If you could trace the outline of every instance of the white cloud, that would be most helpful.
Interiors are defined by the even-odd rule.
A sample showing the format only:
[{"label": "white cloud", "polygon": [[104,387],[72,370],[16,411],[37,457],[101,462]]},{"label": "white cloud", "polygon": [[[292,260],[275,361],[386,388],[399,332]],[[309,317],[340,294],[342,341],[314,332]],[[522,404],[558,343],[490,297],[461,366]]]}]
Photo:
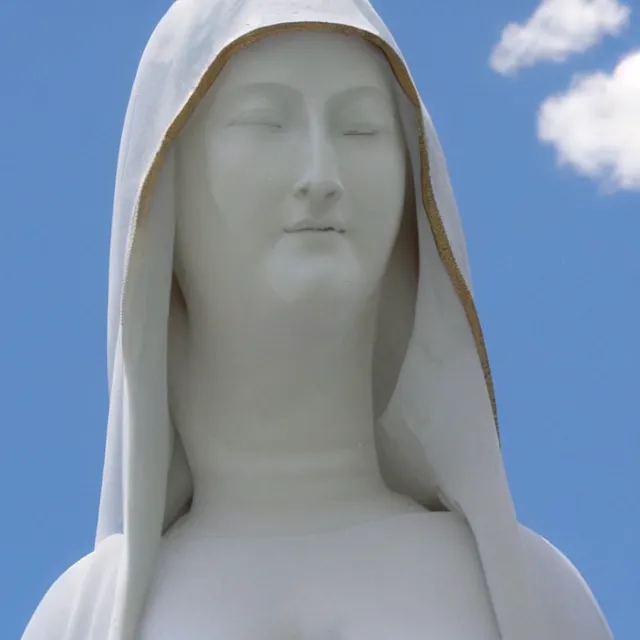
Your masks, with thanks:
[{"label": "white cloud", "polygon": [[543,0],[524,25],[513,23],[506,26],[502,33],[501,39],[491,54],[490,65],[495,71],[504,75],[509,75],[522,68],[532,66],[541,61],[563,62],[572,54],[583,52],[597,44],[606,35],[617,35],[629,21],[630,8],[617,0]]},{"label": "white cloud", "polygon": [[610,74],[600,72],[585,76],[576,76],[571,87],[567,92],[550,97],[543,102],[538,112],[538,137],[543,142],[553,145],[557,151],[559,164],[570,166],[580,174],[603,181],[607,187],[618,189],[640,190],[640,49],[627,55]]}]

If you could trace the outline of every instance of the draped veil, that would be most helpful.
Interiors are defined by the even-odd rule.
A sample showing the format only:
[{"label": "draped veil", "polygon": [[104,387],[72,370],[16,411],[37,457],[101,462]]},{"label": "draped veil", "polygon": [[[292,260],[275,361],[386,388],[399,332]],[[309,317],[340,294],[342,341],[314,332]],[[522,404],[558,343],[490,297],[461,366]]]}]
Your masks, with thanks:
[{"label": "draped veil", "polygon": [[[363,38],[384,53],[395,75],[397,101],[408,146],[414,191],[408,199],[419,255],[416,278],[411,268],[392,274],[382,299],[380,340],[377,349],[376,394],[380,404],[376,435],[383,472],[389,484],[431,508],[446,508],[461,513],[473,533],[502,639],[507,640],[561,639],[544,618],[521,529],[517,522],[502,463],[490,370],[473,297],[463,232],[438,137],[396,42],[367,0],[177,0],[158,25],[142,57],[127,112],[118,164],[110,261],[108,352],[110,401],[106,453],[94,558],[116,539],[120,541],[109,565],[109,588],[90,587],[100,561],[82,575],[86,583],[69,614],[62,640],[133,640],[150,581],[161,535],[188,503],[192,486],[186,462],[171,422],[167,383],[167,350],[171,310],[175,219],[175,141],[229,57],[254,40],[288,30],[331,30]],[[24,638],[45,640],[32,625]]]}]

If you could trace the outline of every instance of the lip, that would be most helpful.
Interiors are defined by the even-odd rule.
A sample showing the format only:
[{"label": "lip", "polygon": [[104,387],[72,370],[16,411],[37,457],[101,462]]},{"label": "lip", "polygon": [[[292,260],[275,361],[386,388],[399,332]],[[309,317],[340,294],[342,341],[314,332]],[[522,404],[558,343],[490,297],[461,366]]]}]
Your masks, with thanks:
[{"label": "lip", "polygon": [[312,222],[307,220],[303,220],[289,227],[284,229],[285,233],[313,232],[326,233],[332,232],[341,234],[345,233],[345,228],[340,224],[333,222]]}]

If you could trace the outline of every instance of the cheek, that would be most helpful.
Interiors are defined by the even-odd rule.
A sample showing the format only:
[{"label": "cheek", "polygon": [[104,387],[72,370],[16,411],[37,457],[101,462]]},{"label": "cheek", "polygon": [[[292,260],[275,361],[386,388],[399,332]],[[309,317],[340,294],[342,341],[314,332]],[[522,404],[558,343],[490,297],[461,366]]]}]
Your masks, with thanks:
[{"label": "cheek", "polygon": [[404,150],[399,143],[385,144],[357,150],[358,158],[355,151],[344,152],[341,159],[342,169],[341,173],[345,189],[345,195],[352,220],[355,241],[362,250],[385,261],[394,243],[404,208],[406,185],[406,162]]},{"label": "cheek", "polygon": [[343,144],[339,152],[340,175],[347,195],[355,208],[370,215],[383,212],[388,216],[399,213],[404,203],[406,180],[406,162],[404,149],[397,139],[368,140],[364,139],[361,143]]},{"label": "cheek", "polygon": [[210,237],[210,249],[217,254],[210,262],[216,271],[239,280],[236,286],[240,288],[255,280],[256,275],[264,271],[266,261],[282,235],[285,203],[296,180],[296,168],[300,166],[294,141],[287,137],[248,130],[223,131],[211,135],[206,157],[206,168],[212,204],[206,235]]},{"label": "cheek", "polygon": [[248,224],[267,224],[277,222],[279,229],[282,225],[278,215],[282,204],[289,194],[296,179],[296,167],[300,167],[294,140],[285,135],[246,128],[233,131],[222,132],[209,148],[208,161],[214,198],[222,216],[234,226],[244,226]]}]

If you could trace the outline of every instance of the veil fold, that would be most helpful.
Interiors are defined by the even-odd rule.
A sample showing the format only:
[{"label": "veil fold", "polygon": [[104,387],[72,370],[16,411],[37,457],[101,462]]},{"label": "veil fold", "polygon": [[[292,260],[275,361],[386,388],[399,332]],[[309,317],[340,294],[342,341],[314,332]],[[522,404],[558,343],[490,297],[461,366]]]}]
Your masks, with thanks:
[{"label": "veil fold", "polygon": [[487,356],[473,300],[464,237],[439,140],[398,47],[368,0],[177,0],[157,27],[142,57],[126,117],[118,165],[111,248],[108,327],[110,402],[107,444],[96,544],[114,534],[124,535],[109,640],[132,640],[151,577],[161,534],[183,506],[190,487],[170,420],[167,393],[167,345],[175,220],[173,143],[232,53],[262,37],[291,30],[330,30],[362,37],[383,51],[396,77],[401,117],[407,139],[414,177],[420,264],[413,330],[395,388],[378,424],[383,470],[393,485],[426,505],[444,505],[464,516],[474,535],[500,632],[505,640],[542,638],[518,535],[518,527],[503,468],[495,418],[495,404]]},{"label": "veil fold", "polygon": [[[518,526],[501,456],[491,373],[473,297],[464,236],[440,142],[396,42],[367,0],[176,0],[155,30],[141,59],[126,116],[118,162],[110,258],[108,326],[108,359],[110,402],[103,478],[95,551],[65,573],[43,602],[24,637],[28,640],[48,640],[64,619],[61,640],[135,640],[162,535],[186,506],[192,489],[185,457],[171,421],[168,387],[168,365],[176,210],[174,143],[231,55],[258,39],[293,30],[328,30],[362,38],[383,52],[397,80],[395,92],[412,168],[419,263],[412,301],[413,320],[399,369],[379,411],[376,433],[382,471],[389,485],[431,508],[446,508],[463,516],[473,534],[502,640],[602,640],[610,637],[597,605],[567,560],[535,535]],[[385,310],[394,311],[407,303],[403,292],[399,290],[383,299]],[[576,635],[574,623],[577,619],[583,626]]]}]

